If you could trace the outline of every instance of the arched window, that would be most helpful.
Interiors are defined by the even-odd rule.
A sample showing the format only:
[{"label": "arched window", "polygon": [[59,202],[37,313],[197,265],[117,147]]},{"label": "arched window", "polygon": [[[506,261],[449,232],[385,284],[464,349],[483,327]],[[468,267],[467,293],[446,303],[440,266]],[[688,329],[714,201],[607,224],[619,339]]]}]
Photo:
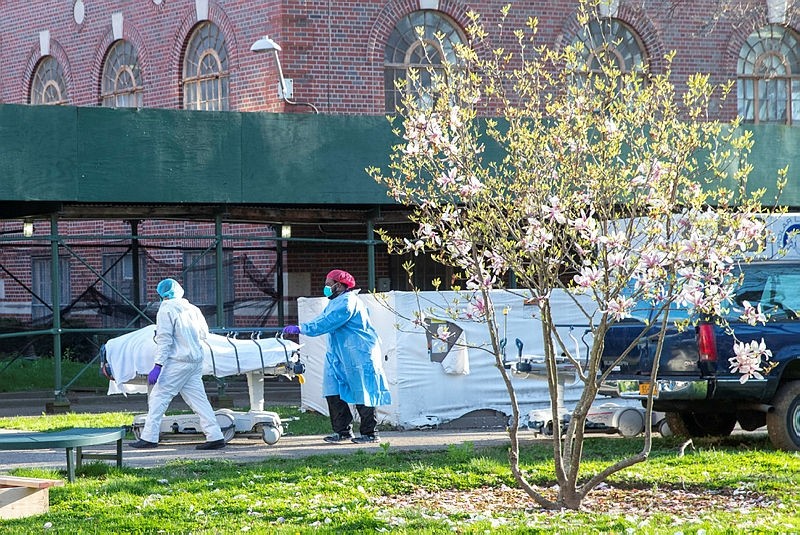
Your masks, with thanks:
[{"label": "arched window", "polygon": [[754,32],[748,37],[739,54],[737,91],[738,97],[738,113],[745,121],[757,123],[762,122],[791,124],[800,118],[800,46],[797,33],[778,25],[768,25]]},{"label": "arched window", "polygon": [[602,65],[615,65],[622,74],[642,72],[646,63],[646,56],[642,42],[638,36],[633,30],[620,20],[611,18],[591,21],[576,37],[573,43],[581,42],[583,44],[580,61],[583,63],[577,68],[585,74],[602,74]]},{"label": "arched window", "polygon": [[[398,22],[390,36],[385,49],[385,103],[387,112],[393,112],[401,106],[403,96],[396,86],[396,81],[406,79],[410,68],[418,69],[423,87],[430,87],[431,77],[427,70],[430,66],[439,70],[445,62],[453,63],[457,61],[454,44],[464,42],[464,37],[453,23],[439,12],[430,10],[412,12]],[[421,37],[417,32],[418,26],[424,29]],[[441,41],[436,37],[440,34],[444,37]]]},{"label": "arched window", "polygon": [[32,80],[30,96],[30,103],[37,105],[63,105],[68,103],[67,90],[63,69],[56,59],[52,56],[45,56],[39,63],[36,68]]},{"label": "arched window", "polygon": [[119,40],[113,44],[106,57],[101,87],[101,105],[109,107],[142,107],[143,94],[141,76],[136,49],[129,41]]},{"label": "arched window", "polygon": [[184,108],[192,110],[223,111],[228,110],[229,78],[228,53],[224,36],[218,27],[211,22],[207,21],[198,26],[191,35],[186,51],[183,68],[183,86]]}]

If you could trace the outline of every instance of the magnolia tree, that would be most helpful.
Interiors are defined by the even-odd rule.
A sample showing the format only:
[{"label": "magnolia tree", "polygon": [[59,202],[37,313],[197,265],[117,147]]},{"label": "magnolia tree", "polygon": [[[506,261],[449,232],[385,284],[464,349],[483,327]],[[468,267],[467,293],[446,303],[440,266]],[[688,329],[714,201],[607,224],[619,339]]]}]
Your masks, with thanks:
[{"label": "magnolia tree", "polygon": [[[457,48],[458,61],[424,77],[412,72],[403,111],[393,121],[395,132],[403,141],[393,148],[389,170],[369,169],[374,179],[385,185],[396,202],[412,207],[413,239],[382,235],[393,252],[426,252],[439,262],[455,267],[478,306],[470,309],[487,325],[491,351],[511,399],[509,464],[517,483],[540,505],[547,508],[579,508],[587,493],[613,473],[646,459],[652,446],[649,408],[643,450],[591,474],[581,473],[584,428],[591,405],[605,376],[600,367],[605,335],[611,325],[629,316],[635,303],[644,301],[665,312],[659,324],[663,341],[670,304],[679,304],[700,315],[722,315],[737,281],[733,266],[740,253],[762,249],[769,237],[762,206],[763,192],[747,193],[749,136],[734,123],[723,124],[711,118],[731,87],[712,87],[706,75],[689,76],[679,94],[672,80],[670,54],[663,73],[622,73],[600,42],[592,55],[579,45],[551,48],[536,45],[537,21],[530,19],[525,29],[513,31],[514,49],[493,48],[476,14],[470,14],[469,44]],[[554,421],[553,446],[557,495],[537,489],[520,469],[518,434],[520,415],[511,374],[503,365],[502,312],[494,309],[491,290],[506,287],[509,280],[532,303],[543,330],[545,360]],[[554,322],[549,296],[556,289],[567,291],[579,308],[588,293],[597,306],[582,309],[592,339],[586,355],[577,355],[573,344],[561,337]],[[573,364],[584,387],[567,423],[562,425],[556,407],[560,405],[556,362],[564,356]],[[740,341],[731,367],[746,377],[758,376],[770,354],[761,341]],[[578,19],[585,27],[597,20],[591,5],[582,4]],[[759,311],[748,307],[743,314],[753,322],[765,319]]]}]

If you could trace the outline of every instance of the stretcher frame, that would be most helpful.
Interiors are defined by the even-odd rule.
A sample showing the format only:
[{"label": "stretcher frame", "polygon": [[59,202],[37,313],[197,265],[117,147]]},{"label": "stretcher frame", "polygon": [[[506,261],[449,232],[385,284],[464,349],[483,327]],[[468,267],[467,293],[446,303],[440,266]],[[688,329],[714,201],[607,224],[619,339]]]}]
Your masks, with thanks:
[{"label": "stretcher frame", "polygon": [[[296,378],[302,383],[305,366],[301,360],[299,350],[301,346],[296,344],[290,350],[279,331],[275,338],[283,348],[285,358],[283,362],[269,366],[264,363],[264,352],[258,343],[260,332],[252,332],[250,338],[259,350],[261,368],[243,370],[239,357],[238,346],[232,341],[240,331],[229,331],[225,337],[233,349],[236,360],[236,374],[226,374],[222,378],[244,374],[247,379],[250,408],[247,412],[237,411],[225,408],[216,410],[215,415],[222,431],[225,442],[229,442],[236,434],[260,436],[267,445],[274,445],[286,432],[286,426],[291,419],[283,419],[275,412],[263,410],[264,404],[264,394],[263,381],[264,377],[283,377],[289,380]],[[188,414],[165,415],[160,425],[160,439],[184,438],[188,435],[202,434],[199,417],[193,413]],[[138,414],[134,418],[131,428],[134,435],[138,440],[146,423],[147,414]],[[126,385],[146,386],[148,396],[152,387],[147,386],[147,374],[138,373],[132,380],[124,381]],[[113,369],[104,351],[101,360],[101,372],[113,381]],[[211,344],[205,343],[209,350],[213,375],[218,379],[216,358]]]}]

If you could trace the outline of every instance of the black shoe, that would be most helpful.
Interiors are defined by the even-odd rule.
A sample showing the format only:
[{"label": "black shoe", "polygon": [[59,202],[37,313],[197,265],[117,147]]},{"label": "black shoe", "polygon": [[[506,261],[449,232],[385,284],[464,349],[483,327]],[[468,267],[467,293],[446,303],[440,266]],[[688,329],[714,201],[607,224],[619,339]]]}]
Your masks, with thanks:
[{"label": "black shoe", "polygon": [[352,435],[347,435],[336,433],[330,435],[323,438],[324,441],[330,443],[344,443],[354,438]]},{"label": "black shoe", "polygon": [[357,444],[372,443],[376,443],[380,442],[380,437],[377,435],[362,435],[358,437],[352,438],[352,442]]},{"label": "black shoe", "polygon": [[139,449],[150,449],[158,447],[158,443],[148,441],[140,439],[135,442],[127,444],[131,447]]},{"label": "black shoe", "polygon": [[224,439],[220,439],[218,440],[205,442],[196,446],[196,450],[213,450],[225,448],[226,444]]}]

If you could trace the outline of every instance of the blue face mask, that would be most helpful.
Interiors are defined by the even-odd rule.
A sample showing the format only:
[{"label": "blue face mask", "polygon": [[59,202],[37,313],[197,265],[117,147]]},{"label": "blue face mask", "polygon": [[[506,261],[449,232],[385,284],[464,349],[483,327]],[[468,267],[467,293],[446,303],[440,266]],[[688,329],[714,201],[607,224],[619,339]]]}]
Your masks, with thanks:
[{"label": "blue face mask", "polygon": [[333,294],[333,288],[330,286],[328,286],[326,285],[323,290],[323,293],[325,297],[329,297],[330,298]]}]

